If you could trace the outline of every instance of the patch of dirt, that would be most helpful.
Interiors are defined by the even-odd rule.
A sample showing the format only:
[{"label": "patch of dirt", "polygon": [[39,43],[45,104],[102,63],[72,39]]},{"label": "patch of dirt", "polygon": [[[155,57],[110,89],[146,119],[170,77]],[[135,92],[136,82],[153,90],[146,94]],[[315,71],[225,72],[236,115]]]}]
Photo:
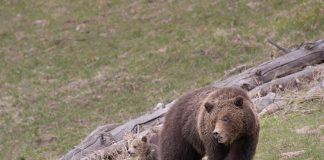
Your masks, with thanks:
[{"label": "patch of dirt", "polygon": [[17,31],[19,32],[15,32],[15,37],[17,41],[26,40],[27,38],[27,34],[26,33],[22,31]]},{"label": "patch of dirt", "polygon": [[299,151],[295,151],[291,152],[281,153],[280,158],[280,160],[286,160],[297,157],[305,153],[305,151],[303,150]]},{"label": "patch of dirt", "polygon": [[3,55],[3,60],[7,62],[17,63],[23,59],[24,57],[23,58],[23,53],[14,48],[15,47],[7,46],[9,47],[0,48],[0,51]]},{"label": "patch of dirt", "polygon": [[55,136],[50,134],[46,134],[44,135],[43,135],[39,138],[35,140],[35,143],[39,146],[46,146],[58,140],[59,139]]},{"label": "patch of dirt", "polygon": [[[2,96],[0,99],[0,107],[7,108],[12,107],[14,102],[14,97],[12,96]],[[2,109],[0,113],[3,111]]]},{"label": "patch of dirt", "polygon": [[320,142],[324,142],[324,136],[321,136],[320,138]]},{"label": "patch of dirt", "polygon": [[304,135],[309,134],[313,135],[314,134],[320,134],[320,130],[318,129],[311,129],[311,127],[309,126],[304,126],[304,127],[297,129],[295,129],[295,132],[298,134],[303,134]]},{"label": "patch of dirt", "polygon": [[78,90],[89,84],[89,81],[85,79],[78,79],[80,80],[76,80],[70,83],[62,89],[65,90],[67,90],[71,91],[71,90],[73,91]]},{"label": "patch of dirt", "polygon": [[318,128],[321,130],[324,129],[324,125],[320,125]]},{"label": "patch of dirt", "polygon": [[[10,96],[2,96],[2,98],[0,94],[0,116],[9,116],[12,120],[13,122],[17,124],[22,122],[22,119],[20,115],[22,113],[23,109],[15,106],[15,104],[16,102],[14,97]],[[6,123],[4,119],[0,119],[0,126]]]},{"label": "patch of dirt", "polygon": [[258,7],[261,3],[262,2],[256,1],[251,1],[246,4],[249,8],[254,9]]},{"label": "patch of dirt", "polygon": [[35,20],[33,23],[38,26],[43,27],[47,26],[48,24],[49,26],[49,21],[45,19],[41,19],[39,20]]}]

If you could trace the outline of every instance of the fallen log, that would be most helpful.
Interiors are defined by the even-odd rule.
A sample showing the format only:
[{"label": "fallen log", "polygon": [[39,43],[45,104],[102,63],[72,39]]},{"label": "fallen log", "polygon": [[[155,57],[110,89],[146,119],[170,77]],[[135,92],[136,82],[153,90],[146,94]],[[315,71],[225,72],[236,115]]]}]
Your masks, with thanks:
[{"label": "fallen log", "polygon": [[275,93],[271,92],[269,92],[266,96],[252,99],[252,100],[254,103],[256,107],[258,113],[259,113],[264,109],[268,107],[270,105],[277,102],[282,100],[282,97],[279,95]]},{"label": "fallen log", "polygon": [[[128,157],[127,148],[129,141],[130,140],[134,138],[135,137],[127,136],[127,138],[125,138],[115,143],[108,147],[102,148],[102,149],[91,152],[88,154],[85,155],[80,159],[85,160],[91,160],[96,159],[94,160],[102,159],[106,159],[110,160],[115,159],[124,159]],[[146,136],[148,137],[157,136],[158,132],[162,129],[162,126],[160,125],[155,127],[150,129],[151,130],[146,130],[136,135],[138,137]],[[154,142],[150,141],[150,143],[152,143]],[[156,142],[153,144],[157,144],[157,142]]]},{"label": "fallen log", "polygon": [[96,150],[85,155],[81,158],[75,159],[77,160],[81,159],[82,160],[107,160],[122,159],[120,158],[124,159],[127,155],[124,154],[127,154],[127,142],[126,140],[122,140],[120,141],[115,143],[108,147]]},{"label": "fallen log", "polygon": [[126,133],[128,133],[132,131],[136,133],[138,133],[139,132],[136,127],[152,121],[156,119],[161,118],[176,101],[175,99],[174,101],[173,101],[165,106],[166,107],[157,110],[150,114],[146,114],[128,122],[110,131],[110,133],[114,140],[117,141],[121,140],[125,134]]},{"label": "fallen log", "polygon": [[[324,40],[320,40],[313,43],[307,43],[303,46],[299,46],[299,48],[273,60],[263,63],[253,68],[248,69],[237,75],[213,83],[212,85],[216,87],[222,87],[239,86],[249,91],[253,98],[260,94],[262,89],[262,95],[266,95],[268,92],[273,91],[272,88],[277,85],[288,86],[287,84],[292,84],[297,83],[296,78],[300,81],[307,79],[320,70],[323,70],[323,65],[312,68],[307,66],[315,65],[324,62]],[[100,129],[100,127],[97,129],[77,146],[60,159],[65,160],[87,158],[92,157],[86,155],[93,155],[99,159],[114,159],[113,157],[120,152],[125,150],[125,146],[127,149],[127,142],[122,138],[128,133],[139,133],[146,129],[143,126],[154,123],[154,125],[162,123],[163,116],[174,103],[176,100],[174,101],[159,109],[149,114],[144,115],[128,122],[122,125],[117,126],[110,130]],[[276,110],[284,107],[286,103],[285,101],[279,101],[271,104],[266,108],[263,108],[260,115],[262,116]],[[268,107],[272,105],[274,107]],[[159,123],[154,122],[159,121]]]},{"label": "fallen log", "polygon": [[257,97],[261,97],[265,95],[270,92],[285,91],[283,90],[294,88],[301,84],[303,81],[303,83],[311,81],[321,72],[324,71],[324,64],[320,64],[322,65],[312,66],[306,67],[305,69],[299,72],[294,73],[281,78],[275,79],[269,82],[256,87],[250,91],[249,90],[249,94],[252,98]]},{"label": "fallen log", "polygon": [[[78,145],[76,146],[60,159],[64,160],[77,160],[94,151],[100,150],[113,144],[122,140],[125,134],[132,132],[135,133],[141,132],[139,130],[140,125],[143,125],[153,121],[162,117],[168,110],[176,101],[177,100],[175,100],[170,103],[159,109],[150,114],[146,114],[128,122],[122,125],[115,126],[115,124],[113,128],[111,127],[113,126],[109,125],[100,126],[96,129],[84,140]],[[113,150],[109,148],[105,150],[108,151]],[[116,146],[120,146],[122,145],[118,145]]]},{"label": "fallen log", "polygon": [[61,159],[75,159],[75,160],[79,159],[83,156],[84,156],[93,151],[95,151],[111,145],[115,142],[111,139],[111,136],[109,132],[118,126],[120,125],[116,124],[109,124],[107,125],[99,126],[98,128],[91,132],[91,134],[86,137],[80,144],[74,147],[75,148],[71,150]]},{"label": "fallen log", "polygon": [[288,103],[284,100],[282,100],[271,104],[260,112],[258,115],[260,117],[262,117],[268,114],[270,114],[282,109],[284,109],[284,106]]},{"label": "fallen log", "polygon": [[249,91],[260,85],[270,81],[274,79],[283,77],[285,76],[299,71],[306,67],[306,66],[318,64],[324,61],[324,40],[320,40],[300,48],[270,61],[261,64],[253,68],[247,70],[235,76],[230,77],[224,80],[214,82],[213,86],[218,87],[224,87],[238,85],[243,88]]}]

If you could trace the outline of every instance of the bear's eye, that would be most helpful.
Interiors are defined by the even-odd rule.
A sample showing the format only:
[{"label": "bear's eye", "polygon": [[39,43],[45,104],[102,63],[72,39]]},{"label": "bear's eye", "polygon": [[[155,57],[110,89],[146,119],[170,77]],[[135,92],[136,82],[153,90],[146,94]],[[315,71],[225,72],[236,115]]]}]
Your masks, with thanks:
[{"label": "bear's eye", "polygon": [[228,122],[229,120],[229,119],[226,115],[225,118],[224,116],[222,120],[225,122]]},{"label": "bear's eye", "polygon": [[138,146],[134,146],[132,147],[136,149],[137,147]]}]

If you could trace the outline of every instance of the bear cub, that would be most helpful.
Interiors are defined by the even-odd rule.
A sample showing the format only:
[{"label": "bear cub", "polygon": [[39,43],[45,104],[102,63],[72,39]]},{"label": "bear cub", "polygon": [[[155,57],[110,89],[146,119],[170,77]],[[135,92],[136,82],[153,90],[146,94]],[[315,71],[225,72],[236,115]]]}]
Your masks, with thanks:
[{"label": "bear cub", "polygon": [[158,160],[157,149],[157,145],[153,144],[149,142],[148,141],[146,136],[143,136],[141,139],[139,138],[134,139],[131,143],[129,147],[128,152],[131,156],[136,156],[140,159],[138,160]]}]

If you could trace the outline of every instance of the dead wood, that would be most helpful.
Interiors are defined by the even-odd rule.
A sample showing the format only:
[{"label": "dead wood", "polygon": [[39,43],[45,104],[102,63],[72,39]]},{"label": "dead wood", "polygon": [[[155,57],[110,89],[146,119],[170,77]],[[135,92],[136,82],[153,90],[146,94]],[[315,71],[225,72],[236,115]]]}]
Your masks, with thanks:
[{"label": "dead wood", "polygon": [[122,140],[120,141],[115,143],[110,146],[100,149],[90,152],[89,154],[83,155],[83,157],[75,159],[76,160],[80,160],[78,159],[85,160],[106,160],[123,159],[128,155],[124,155],[127,154],[127,142],[126,140]]},{"label": "dead wood", "polygon": [[258,115],[260,116],[258,117],[262,117],[268,114],[270,114],[276,112],[276,111],[284,109],[284,108],[287,104],[288,103],[284,100],[282,100],[271,104],[260,112]]},{"label": "dead wood", "polygon": [[[62,160],[79,159],[83,157],[89,153],[105,148],[109,150],[120,150],[120,148],[110,149],[115,147],[108,147],[117,142],[121,141],[126,133],[136,133],[140,132],[140,128],[142,128],[149,123],[162,117],[175,102],[175,100],[168,104],[164,107],[157,110],[149,114],[146,114],[128,122],[124,124],[120,125],[108,125],[100,126],[95,130],[84,140],[80,144],[76,146],[65,155],[61,158]],[[122,145],[113,145],[119,147]]]},{"label": "dead wood", "polygon": [[138,129],[138,126],[140,126],[149,122],[151,122],[156,119],[161,118],[175,102],[177,100],[175,100],[173,101],[165,106],[166,107],[157,110],[150,114],[146,114],[128,122],[118,127],[117,127],[111,131],[110,132],[111,135],[115,141],[118,141],[122,139],[126,132],[127,133],[131,132],[135,133],[140,132],[136,129]]},{"label": "dead wood", "polygon": [[260,85],[268,82],[274,79],[283,77],[290,74],[300,71],[307,66],[312,65],[318,64],[324,61],[324,41],[316,41],[312,46],[302,47],[299,49],[293,51],[275,59],[261,64],[253,68],[247,70],[239,74],[220,81],[216,81],[212,86],[220,87],[233,86],[237,85],[249,91]]},{"label": "dead wood", "polygon": [[266,96],[262,97],[255,98],[251,100],[254,102],[254,103],[256,107],[258,113],[259,113],[264,109],[268,107],[269,105],[277,102],[282,100],[282,96],[279,95],[275,93],[271,92],[269,92]]},{"label": "dead wood", "polygon": [[266,41],[278,49],[284,52],[285,53],[289,53],[290,51],[290,50],[281,46],[269,39]]},{"label": "dead wood", "polygon": [[71,150],[63,157],[60,159],[75,159],[75,160],[79,159],[90,152],[94,151],[99,150],[102,148],[112,145],[114,142],[111,138],[110,134],[109,132],[118,126],[120,126],[117,124],[110,124],[106,125],[100,126],[96,129],[89,135],[78,145],[74,147],[75,148]]},{"label": "dead wood", "polygon": [[283,91],[287,89],[290,89],[295,88],[304,83],[312,81],[318,74],[324,70],[324,64],[320,64],[322,65],[312,66],[306,67],[305,69],[299,72],[294,73],[287,76],[276,79],[273,80],[269,82],[256,87],[249,92],[249,94],[252,98],[257,97],[261,97],[265,95],[270,92],[274,92]]}]

